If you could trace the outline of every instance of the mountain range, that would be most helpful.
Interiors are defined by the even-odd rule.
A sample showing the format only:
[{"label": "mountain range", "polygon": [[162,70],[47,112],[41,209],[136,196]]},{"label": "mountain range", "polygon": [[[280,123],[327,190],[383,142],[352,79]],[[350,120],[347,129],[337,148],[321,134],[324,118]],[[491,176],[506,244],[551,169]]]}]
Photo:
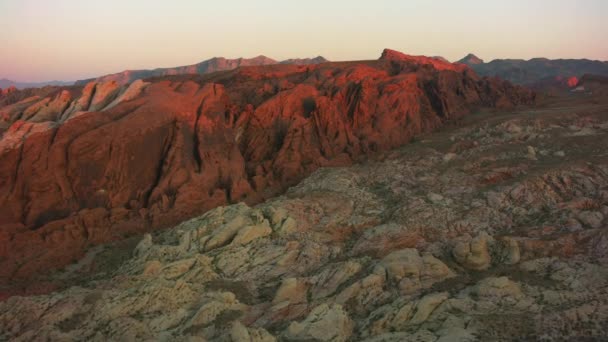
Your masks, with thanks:
[{"label": "mountain range", "polygon": [[202,74],[225,70],[228,70],[243,66],[267,65],[276,64],[286,64],[303,65],[316,64],[328,62],[328,60],[321,56],[310,58],[298,58],[279,61],[261,55],[250,59],[245,58],[229,59],[221,57],[215,57],[196,64],[169,68],[159,68],[148,70],[127,70],[94,78],[79,80],[74,82],[70,81],[27,82],[22,82],[5,79],[0,79],[0,89],[14,87],[18,89],[33,88],[38,88],[46,86],[55,86],[82,85],[94,80],[100,81],[107,80],[113,80],[123,84],[129,83],[139,79],[171,75],[188,74]]},{"label": "mountain range", "polygon": [[0,89],[11,88],[9,87],[14,87],[18,89],[31,88],[37,88],[47,86],[64,86],[73,84],[75,82],[59,81],[37,82],[20,82],[7,79],[3,78],[4,79],[0,79]]},{"label": "mountain range", "polygon": [[187,74],[204,74],[226,70],[231,70],[239,67],[280,64],[289,64],[300,65],[317,64],[327,62],[325,58],[321,56],[313,58],[287,59],[289,60],[279,61],[261,55],[256,57],[248,59],[247,58],[229,59],[221,57],[215,57],[196,64],[170,68],[160,68],[149,70],[128,70],[118,73],[106,75],[91,79],[80,80],[75,82],[76,85],[83,85],[91,81],[115,81],[121,84],[125,84],[130,83],[138,79],[144,79],[152,77],[157,77]]},{"label": "mountain range", "polygon": [[[507,80],[516,84],[532,86],[536,88],[552,84],[567,84],[561,80],[568,80],[574,77],[579,78],[586,74],[608,76],[608,62],[584,59],[558,59],[534,58],[529,60],[517,59],[496,59],[486,63],[485,61],[471,53],[456,62],[467,65],[481,76],[498,77]],[[121,84],[127,84],[139,79],[187,74],[204,74],[233,69],[245,66],[271,65],[276,64],[311,65],[329,62],[322,55],[312,58],[298,58],[279,61],[261,55],[253,58],[245,58],[229,59],[221,57],[215,57],[192,65],[164,68],[133,70],[127,70],[94,78],[80,80],[73,82],[60,81],[40,82],[33,83],[12,81],[7,79],[0,79],[0,90],[13,86],[19,89],[43,87],[48,85],[63,86],[75,84],[81,86],[92,81],[115,81]],[[447,59],[440,56],[428,57],[449,63]]]},{"label": "mountain range", "polygon": [[526,85],[533,85],[537,83],[558,78],[565,79],[573,77],[579,78],[585,74],[591,74],[603,76],[608,76],[608,62],[585,59],[558,59],[534,58],[529,60],[517,59],[496,59],[487,63],[472,53],[457,62],[459,63],[466,64],[482,76],[498,77],[517,84]]}]

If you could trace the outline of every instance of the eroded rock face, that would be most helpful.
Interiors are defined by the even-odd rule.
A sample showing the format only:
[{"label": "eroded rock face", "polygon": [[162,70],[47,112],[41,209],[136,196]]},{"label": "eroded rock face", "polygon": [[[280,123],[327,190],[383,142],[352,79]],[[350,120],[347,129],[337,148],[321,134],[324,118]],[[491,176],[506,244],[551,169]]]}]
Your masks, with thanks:
[{"label": "eroded rock face", "polygon": [[[348,167],[321,168],[282,195],[255,206],[239,203],[216,208],[166,230],[145,234],[128,247],[116,244],[95,247],[82,259],[52,277],[70,284],[51,293],[7,298],[0,302],[0,340],[30,341],[34,340],[309,341],[419,341],[601,340],[607,335],[608,237],[605,218],[608,213],[608,159],[604,152],[608,139],[608,112],[604,106],[583,107],[575,114],[557,108],[479,116],[450,130],[424,136],[416,143],[394,150],[378,161],[371,160]],[[536,151],[536,159],[526,158],[529,145]],[[446,161],[446,153],[457,154]]]},{"label": "eroded rock face", "polygon": [[[244,67],[235,71],[207,76],[173,76],[147,83],[140,81],[127,85],[113,79],[89,83],[82,88],[70,88],[45,97],[43,93],[25,98],[0,108],[2,136],[0,146],[0,274],[3,279],[26,279],[33,274],[67,263],[82,255],[84,247],[156,228],[167,227],[221,205],[240,202],[255,203],[280,192],[321,166],[347,165],[365,155],[378,153],[407,143],[416,135],[438,128],[448,119],[458,119],[478,106],[505,107],[532,103],[535,97],[531,92],[494,79],[481,79],[468,69],[435,59],[408,56],[387,49],[379,61],[309,65],[281,65]],[[234,239],[236,245],[269,234],[268,226],[261,223],[234,237],[229,228],[207,241],[207,251]],[[293,222],[285,221],[282,230],[294,230]]]},{"label": "eroded rock face", "polygon": [[334,341],[339,342],[348,340],[352,334],[353,327],[353,323],[341,306],[336,304],[330,306],[322,304],[311,311],[304,321],[291,323],[285,332],[285,338],[288,340],[300,341],[304,340],[327,341]]},{"label": "eroded rock face", "polygon": [[466,268],[479,271],[487,269],[491,263],[491,257],[488,248],[488,238],[487,234],[482,234],[469,241],[462,241],[457,243],[454,247],[452,253],[457,262]]}]

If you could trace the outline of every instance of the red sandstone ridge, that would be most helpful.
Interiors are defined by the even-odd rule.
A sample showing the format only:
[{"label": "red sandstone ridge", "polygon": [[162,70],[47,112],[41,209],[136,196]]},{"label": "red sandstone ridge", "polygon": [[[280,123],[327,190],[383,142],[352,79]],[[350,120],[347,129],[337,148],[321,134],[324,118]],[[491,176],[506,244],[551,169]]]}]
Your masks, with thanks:
[{"label": "red sandstone ridge", "polygon": [[504,81],[479,77],[468,68],[421,56],[409,56],[386,49],[381,59],[373,61],[328,63],[313,65],[278,65],[252,66],[206,75],[178,75],[124,85],[114,81],[89,83],[84,88],[60,88],[46,96],[15,97],[15,101],[0,108],[0,135],[0,275],[4,281],[27,278],[33,274],[68,263],[81,254],[88,245],[121,238],[130,233],[169,226],[222,204],[242,201],[255,202],[276,194],[322,166],[349,164],[364,155],[393,148],[406,143],[416,135],[438,128],[447,120],[459,118],[478,106],[501,107],[533,103],[535,94]]},{"label": "red sandstone ridge", "polygon": [[428,65],[438,70],[442,70],[463,71],[467,68],[465,65],[451,63],[444,59],[434,57],[420,56],[416,56],[408,55],[394,50],[386,49],[382,52],[380,59],[383,60],[390,60],[405,61],[415,63],[421,65]]},{"label": "red sandstone ridge", "polygon": [[5,96],[16,91],[17,90],[15,86],[9,86],[9,87],[4,89],[0,89],[0,96]]}]

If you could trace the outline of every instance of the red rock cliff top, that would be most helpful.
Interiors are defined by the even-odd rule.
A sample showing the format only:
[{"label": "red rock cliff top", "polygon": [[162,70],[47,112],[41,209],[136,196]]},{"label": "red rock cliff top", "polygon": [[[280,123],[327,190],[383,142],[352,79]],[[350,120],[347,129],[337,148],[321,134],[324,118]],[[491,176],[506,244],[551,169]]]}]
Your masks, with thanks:
[{"label": "red rock cliff top", "polygon": [[423,56],[414,56],[405,54],[394,50],[388,49],[384,49],[380,58],[380,60],[396,60],[410,62],[417,64],[424,65],[429,65],[438,70],[450,70],[460,72],[467,69],[467,66],[462,64],[454,64],[438,58]]}]

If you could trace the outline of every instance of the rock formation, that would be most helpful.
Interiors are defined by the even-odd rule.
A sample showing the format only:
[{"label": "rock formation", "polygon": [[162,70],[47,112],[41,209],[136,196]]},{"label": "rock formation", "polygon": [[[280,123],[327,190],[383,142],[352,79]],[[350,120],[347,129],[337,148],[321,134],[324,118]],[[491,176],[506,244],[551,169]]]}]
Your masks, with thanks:
[{"label": "rock formation", "polygon": [[[221,205],[243,201],[252,204],[281,192],[321,166],[346,165],[369,154],[375,154],[407,143],[415,136],[439,127],[448,120],[457,119],[478,107],[508,108],[535,101],[532,92],[495,79],[480,78],[468,68],[425,57],[406,55],[386,49],[379,60],[308,65],[275,65],[248,67],[206,75],[171,76],[148,82],[139,81],[124,85],[117,81],[90,82],[86,86],[59,89],[47,97],[33,95],[0,108],[2,137],[0,142],[0,275],[4,279],[26,279],[33,274],[74,261],[88,246],[157,228],[170,226]],[[231,228],[206,243],[211,250],[235,238],[243,244],[268,233],[268,228],[263,225],[235,237]],[[286,224],[286,232],[294,228]]]}]

